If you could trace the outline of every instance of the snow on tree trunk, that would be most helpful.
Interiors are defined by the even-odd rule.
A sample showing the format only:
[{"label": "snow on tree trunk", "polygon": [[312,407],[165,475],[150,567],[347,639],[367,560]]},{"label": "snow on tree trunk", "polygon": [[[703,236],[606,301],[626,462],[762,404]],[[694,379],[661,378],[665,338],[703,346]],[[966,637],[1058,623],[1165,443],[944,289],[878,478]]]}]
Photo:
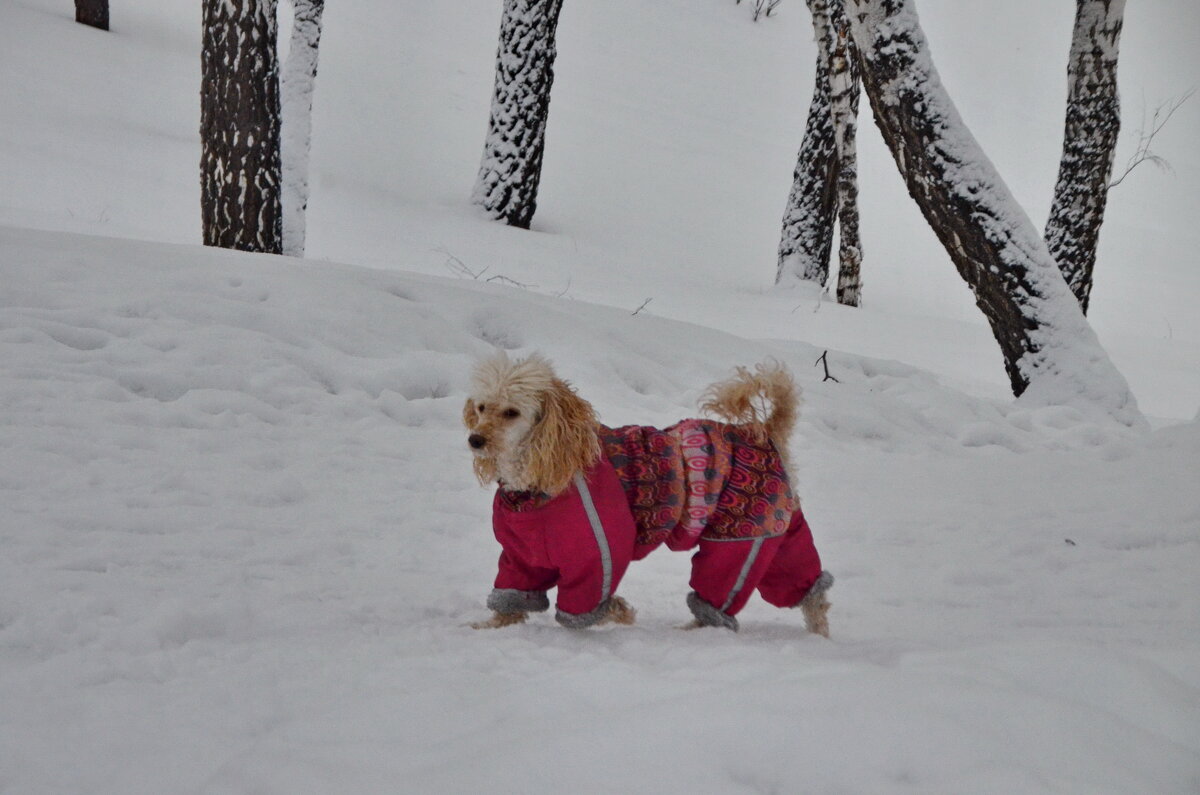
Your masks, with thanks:
[{"label": "snow on tree trunk", "polygon": [[833,34],[829,19],[828,0],[807,0],[818,45],[814,86],[804,134],[783,219],[777,266],[776,285],[791,285],[803,280],[823,286],[828,278],[834,218],[837,202],[837,183],[836,146],[832,120],[830,90],[830,57]]},{"label": "snow on tree trunk", "polygon": [[860,63],[862,80],[878,125],[911,194],[971,289],[999,344],[1013,392],[1036,405],[1071,405],[1084,409],[1099,409],[1128,426],[1142,426],[1144,422],[1126,382],[1105,354],[1045,244],[963,122],[939,79],[911,0],[845,0]]},{"label": "snow on tree trunk", "polygon": [[1103,219],[1120,123],[1120,109],[1116,71],[1125,0],[1078,0],[1068,71],[1068,94],[1062,159],[1045,237],[1050,251],[1085,313],[1088,307],[1099,234]]},{"label": "snow on tree trunk", "polygon": [[109,30],[109,9],[108,0],[75,0],[76,16],[76,22],[104,30]]},{"label": "snow on tree trunk", "polygon": [[284,254],[301,257],[305,254],[306,211],[309,194],[309,169],[311,142],[313,93],[318,63],[318,55],[324,0],[295,0],[289,53],[283,69],[281,88],[282,127],[281,132],[282,193],[282,249]]},{"label": "snow on tree trunk", "polygon": [[562,0],[505,0],[499,38],[494,91],[488,132],[472,200],[484,208],[491,217],[521,228],[528,228],[535,211],[542,164],[556,50],[555,36]]},{"label": "snow on tree trunk", "polygon": [[857,181],[856,136],[860,81],[853,43],[841,0],[830,0],[830,19],[833,31],[833,48],[830,59],[830,86],[832,119],[837,155],[837,196],[839,235],[839,276],[837,288],[837,301],[843,305],[858,306],[861,299],[861,274],[862,248],[859,233],[859,214],[857,204]]},{"label": "snow on tree trunk", "polygon": [[276,33],[276,0],[203,0],[201,115],[201,197],[204,244],[212,246],[271,253],[281,252],[280,169],[280,106]]}]

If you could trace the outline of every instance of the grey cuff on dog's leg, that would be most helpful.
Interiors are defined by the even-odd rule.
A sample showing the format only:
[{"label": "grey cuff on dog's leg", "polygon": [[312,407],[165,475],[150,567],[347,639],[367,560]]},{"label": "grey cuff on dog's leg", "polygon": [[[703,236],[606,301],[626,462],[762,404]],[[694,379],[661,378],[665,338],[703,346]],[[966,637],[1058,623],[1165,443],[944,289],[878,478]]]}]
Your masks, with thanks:
[{"label": "grey cuff on dog's leg", "polygon": [[487,601],[487,607],[495,612],[508,614],[530,612],[541,612],[549,609],[549,601],[545,591],[525,591],[514,589],[500,589],[496,588],[489,594]]},{"label": "grey cuff on dog's leg", "polygon": [[561,625],[570,629],[585,629],[598,623],[608,615],[611,604],[611,598],[605,598],[597,607],[590,611],[582,614],[571,614],[557,608],[556,615],[556,621]]},{"label": "grey cuff on dog's leg", "polygon": [[728,615],[698,596],[697,592],[693,591],[687,595],[687,604],[699,625],[704,626],[725,627],[735,632],[739,631],[739,623],[736,617]]},{"label": "grey cuff on dog's leg", "polygon": [[813,584],[799,603],[794,607],[799,607],[807,603],[815,603],[819,602],[834,583],[834,576],[826,570],[822,570],[821,574]]}]

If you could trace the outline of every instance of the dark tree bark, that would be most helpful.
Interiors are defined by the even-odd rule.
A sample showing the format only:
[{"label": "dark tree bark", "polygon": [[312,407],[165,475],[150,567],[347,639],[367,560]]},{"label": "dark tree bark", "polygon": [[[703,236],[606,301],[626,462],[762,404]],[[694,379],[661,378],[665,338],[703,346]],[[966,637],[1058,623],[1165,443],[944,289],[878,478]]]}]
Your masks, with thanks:
[{"label": "dark tree bark", "polygon": [[82,24],[98,28],[106,31],[109,30],[109,9],[108,0],[75,0],[76,16],[76,22]]},{"label": "dark tree bark", "polygon": [[836,299],[843,305],[858,306],[861,300],[861,274],[862,248],[859,230],[856,142],[857,118],[860,89],[859,69],[849,28],[841,0],[829,0],[830,20],[833,31],[833,49],[830,59],[830,86],[832,119],[837,153],[837,196],[839,239],[839,274]]},{"label": "dark tree bark", "polygon": [[1014,395],[1032,392],[1035,402],[1098,408],[1126,425],[1145,425],[1124,379],[1109,360],[1062,277],[1048,249],[966,127],[940,81],[911,0],[845,0],[859,59],[863,84],[878,125],[913,198],[973,292],[999,344]]},{"label": "dark tree bark", "polygon": [[807,0],[818,45],[813,93],[792,184],[783,218],[775,284],[793,284],[799,281],[808,281],[823,287],[828,278],[834,219],[837,207],[837,155],[831,108],[830,57],[833,47],[833,32],[830,24],[827,0]]},{"label": "dark tree bark", "polygon": [[282,98],[281,157],[283,185],[281,198],[282,216],[283,253],[297,257],[305,255],[306,213],[309,192],[309,169],[311,141],[313,96],[316,77],[324,0],[295,0],[289,55],[284,65],[281,88]]},{"label": "dark tree bark", "polygon": [[1120,124],[1120,108],[1116,74],[1125,0],[1078,0],[1068,71],[1068,93],[1062,158],[1052,207],[1045,231],[1045,238],[1050,251],[1085,314],[1088,308],[1100,229],[1102,224]]},{"label": "dark tree bark", "polygon": [[528,228],[535,211],[541,172],[556,50],[555,37],[562,0],[505,0],[500,30],[493,101],[483,156],[472,197],[491,217],[521,228]]},{"label": "dark tree bark", "polygon": [[276,0],[203,0],[201,115],[201,198],[204,245],[271,253],[281,253],[280,158],[280,111],[279,74],[276,45]]}]

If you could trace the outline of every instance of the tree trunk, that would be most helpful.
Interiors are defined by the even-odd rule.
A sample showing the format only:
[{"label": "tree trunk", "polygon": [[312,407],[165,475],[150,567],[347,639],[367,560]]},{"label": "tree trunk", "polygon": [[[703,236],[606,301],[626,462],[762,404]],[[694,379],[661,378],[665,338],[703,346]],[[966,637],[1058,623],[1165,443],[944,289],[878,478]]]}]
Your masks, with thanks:
[{"label": "tree trunk", "polygon": [[204,245],[271,253],[281,253],[280,164],[280,105],[278,64],[276,46],[276,0],[203,0],[201,116],[201,195]]},{"label": "tree trunk", "polygon": [[317,66],[324,0],[295,0],[295,10],[288,57],[283,69],[281,92],[282,127],[281,134],[282,194],[282,249],[284,254],[303,257],[305,249],[307,203],[309,195],[309,168],[311,145],[313,95]]},{"label": "tree trunk", "polygon": [[913,198],[971,288],[999,343],[1013,392],[1037,403],[1099,408],[1126,425],[1145,425],[1127,385],[1100,345],[1042,240],[966,127],[937,76],[911,0],[845,0],[860,63],[862,80],[878,125]]},{"label": "tree trunk", "polygon": [[76,16],[76,22],[103,30],[109,30],[109,11],[108,0],[75,0]]},{"label": "tree trunk", "polygon": [[1068,71],[1068,93],[1062,158],[1051,211],[1044,234],[1048,247],[1085,314],[1088,308],[1100,228],[1102,224],[1120,124],[1120,110],[1116,71],[1125,0],[1078,0]]},{"label": "tree trunk", "polygon": [[837,288],[837,301],[843,305],[858,306],[861,300],[861,274],[862,248],[859,233],[859,214],[857,204],[857,192],[856,131],[860,84],[859,70],[842,0],[830,0],[830,18],[832,26],[834,46],[830,60],[830,86],[832,119],[837,155],[837,193],[839,236],[839,276]]},{"label": "tree trunk", "polygon": [[562,0],[505,0],[501,24],[491,116],[481,164],[472,197],[491,217],[521,228],[528,228],[535,211],[542,164],[556,50],[555,37]]},{"label": "tree trunk", "polygon": [[776,283],[782,285],[807,281],[823,287],[828,278],[834,218],[837,204],[837,168],[836,145],[831,112],[830,63],[833,34],[829,19],[828,0],[807,0],[813,23],[817,46],[814,88],[801,147],[798,154],[793,183],[784,213],[778,256]]}]

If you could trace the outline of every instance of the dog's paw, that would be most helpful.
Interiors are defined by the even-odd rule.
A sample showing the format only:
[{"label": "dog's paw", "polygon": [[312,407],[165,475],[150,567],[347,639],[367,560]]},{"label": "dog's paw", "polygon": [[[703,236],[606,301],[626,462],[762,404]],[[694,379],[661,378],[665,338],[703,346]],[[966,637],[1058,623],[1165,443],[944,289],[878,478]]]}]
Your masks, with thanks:
[{"label": "dog's paw", "polygon": [[636,620],[636,610],[625,600],[621,597],[612,597],[610,601],[608,611],[602,623],[614,623],[622,625],[633,625]]},{"label": "dog's paw", "polygon": [[494,629],[524,623],[527,618],[527,614],[523,612],[513,613],[506,613],[494,612],[491,618],[486,621],[470,623],[470,627],[477,630],[486,629]]},{"label": "dog's paw", "polygon": [[822,597],[818,602],[801,604],[806,627],[811,632],[829,639],[830,633],[828,614],[831,603]]}]

